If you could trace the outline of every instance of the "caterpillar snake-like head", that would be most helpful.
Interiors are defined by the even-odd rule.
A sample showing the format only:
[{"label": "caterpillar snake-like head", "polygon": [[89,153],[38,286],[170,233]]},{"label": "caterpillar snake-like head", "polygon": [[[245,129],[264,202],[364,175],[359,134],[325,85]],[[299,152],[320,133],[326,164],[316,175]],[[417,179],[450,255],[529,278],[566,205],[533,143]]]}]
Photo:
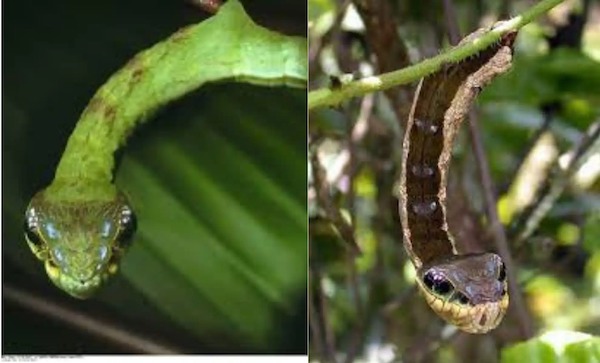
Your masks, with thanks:
[{"label": "caterpillar snake-like head", "polygon": [[500,257],[492,253],[483,253],[452,256],[441,261],[419,268],[417,272],[417,280],[419,288],[429,305],[439,316],[463,330],[470,333],[485,333],[493,329],[499,324],[506,312],[509,302],[505,267]]},{"label": "caterpillar snake-like head", "polygon": [[74,297],[83,299],[89,297],[112,275],[118,270],[119,261],[131,241],[136,229],[136,219],[133,211],[124,195],[119,193],[113,201],[84,202],[58,202],[46,199],[42,190],[33,197],[25,213],[24,232],[28,245],[37,258],[44,262],[47,274],[54,284]]}]

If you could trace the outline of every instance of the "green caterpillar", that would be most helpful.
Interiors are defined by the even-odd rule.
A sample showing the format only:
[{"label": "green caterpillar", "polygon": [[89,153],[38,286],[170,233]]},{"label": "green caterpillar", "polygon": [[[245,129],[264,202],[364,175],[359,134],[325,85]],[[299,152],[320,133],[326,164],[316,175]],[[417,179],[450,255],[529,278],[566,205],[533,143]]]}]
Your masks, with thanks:
[{"label": "green caterpillar", "polygon": [[25,238],[34,255],[43,262],[48,276],[54,284],[76,298],[87,298],[93,295],[109,277],[117,272],[120,260],[134,236],[137,223],[135,214],[127,198],[113,183],[115,164],[114,153],[125,144],[127,137],[161,107],[191,92],[207,82],[224,81],[242,82],[264,86],[307,87],[307,46],[305,38],[285,36],[261,27],[252,21],[237,0],[231,0],[222,6],[217,15],[201,23],[183,28],[164,41],[136,55],[97,91],[83,112],[68,142],[50,185],[34,195],[25,213]]}]

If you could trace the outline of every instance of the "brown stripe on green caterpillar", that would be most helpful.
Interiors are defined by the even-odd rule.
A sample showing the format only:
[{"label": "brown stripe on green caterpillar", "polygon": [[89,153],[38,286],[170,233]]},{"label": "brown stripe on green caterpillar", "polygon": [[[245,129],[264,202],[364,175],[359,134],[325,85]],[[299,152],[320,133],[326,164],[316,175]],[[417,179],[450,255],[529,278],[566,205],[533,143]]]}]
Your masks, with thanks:
[{"label": "brown stripe on green caterpillar", "polygon": [[59,287],[76,298],[88,298],[117,270],[119,261],[135,230],[135,214],[127,199],[113,184],[115,164],[114,153],[124,145],[129,135],[158,109],[209,82],[232,81],[268,86],[306,87],[307,77],[307,44],[304,38],[283,35],[256,25],[245,12],[238,0],[230,0],[218,10],[216,15],[200,23],[183,28],[167,39],[139,53],[109,79],[95,94],[82,114],[69,139],[51,184],[33,197],[26,212],[25,232],[27,241],[35,255],[44,262],[48,276]]},{"label": "brown stripe on green caterpillar", "polygon": [[[492,253],[476,254],[458,254],[446,220],[446,196],[447,176],[454,138],[476,95],[496,76],[505,72],[510,68],[512,59],[512,46],[517,32],[504,35],[499,42],[490,46],[476,55],[457,63],[449,64],[420,81],[415,97],[404,136],[400,188],[400,208],[405,248],[417,271],[417,283],[428,304],[444,319],[471,333],[484,333],[496,327],[502,319],[508,305],[507,287],[503,264],[499,256]],[[480,30],[463,39],[461,43],[473,41],[486,30]]]}]

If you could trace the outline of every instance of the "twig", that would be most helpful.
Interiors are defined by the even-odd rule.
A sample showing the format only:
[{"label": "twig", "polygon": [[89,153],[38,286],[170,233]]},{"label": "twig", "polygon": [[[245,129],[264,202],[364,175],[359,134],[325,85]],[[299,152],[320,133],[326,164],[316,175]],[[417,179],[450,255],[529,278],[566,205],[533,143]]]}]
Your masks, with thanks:
[{"label": "twig", "polygon": [[342,238],[347,243],[343,244],[355,255],[360,255],[361,251],[355,239],[352,225],[346,221],[337,207],[333,203],[330,197],[330,185],[327,180],[325,175],[326,173],[319,160],[316,148],[310,157],[313,174],[313,184],[319,204],[329,218],[338,230]]},{"label": "twig", "polygon": [[319,305],[318,310],[314,310],[320,318],[321,326],[323,327],[326,356],[326,361],[334,363],[336,362],[336,349],[335,336],[328,320],[328,308],[327,299],[322,288],[322,277],[318,268],[312,265],[309,265],[311,277],[317,287],[317,293],[319,300]]},{"label": "twig", "polygon": [[346,351],[346,356],[343,363],[350,363],[354,362],[355,358],[359,351],[359,347],[363,344],[362,343],[365,333],[364,328],[365,322],[363,317],[359,317],[357,320],[358,322],[355,326],[351,334],[350,342]]},{"label": "twig", "polygon": [[[365,25],[368,43],[376,58],[377,71],[380,73],[388,72],[406,67],[410,65],[410,58],[404,42],[397,31],[398,27],[396,19],[393,15],[390,2],[377,0],[353,0],[353,3],[357,9]],[[407,119],[410,106],[409,93],[407,90],[399,87],[389,89],[385,92],[394,110],[399,125],[403,126],[406,119]]]},{"label": "twig", "polygon": [[[347,147],[339,152],[334,163],[327,171],[327,182],[331,185],[336,185],[344,176],[348,176],[349,180],[348,191],[349,189],[348,201],[349,199],[348,207],[353,218],[354,217],[353,198],[354,186],[353,188],[354,177],[356,173],[356,166],[359,159],[364,159],[364,154],[356,147],[363,139],[367,133],[370,116],[373,108],[374,100],[373,95],[367,95],[363,100],[359,114],[350,134],[347,138]],[[316,141],[311,144],[317,144]]]},{"label": "twig", "polygon": [[374,94],[369,94],[364,97],[361,103],[360,110],[356,121],[353,125],[349,123],[349,127],[347,131],[347,135],[349,156],[348,164],[349,172],[348,171],[349,184],[347,197],[348,203],[347,205],[353,221],[355,216],[354,209],[355,196],[354,185],[354,180],[357,173],[358,172],[357,151],[358,146],[365,136],[368,130],[369,119],[373,110],[374,100]]},{"label": "twig", "polygon": [[533,325],[531,317],[528,311],[521,291],[518,284],[517,275],[516,271],[517,267],[512,258],[509,248],[504,228],[499,219],[497,212],[494,188],[482,141],[481,132],[474,112],[471,112],[469,118],[469,128],[474,152],[484,193],[486,213],[490,222],[490,227],[493,234],[496,248],[502,258],[505,265],[512,305],[517,313],[522,332],[525,338],[529,338],[533,336]]},{"label": "twig", "polygon": [[356,354],[357,354],[365,333],[364,328],[366,324],[366,314],[360,291],[358,276],[358,271],[357,271],[354,257],[350,254],[346,254],[346,260],[349,272],[348,280],[356,312],[355,324],[351,336],[352,337],[350,343],[346,352],[345,363],[352,363]]},{"label": "twig", "polygon": [[[374,292],[374,285],[372,279],[369,288],[368,293],[359,296],[360,290],[358,288],[358,273],[355,265],[353,261],[349,261],[352,265],[351,278],[355,286],[355,295],[361,299],[355,302],[357,313],[357,318],[350,336],[350,340],[346,350],[345,362],[348,363],[354,362],[355,358],[364,348],[364,342],[367,336],[367,329],[374,313],[377,313],[377,302],[372,298],[376,295]],[[350,150],[354,156],[356,153],[356,147],[363,139],[367,133],[370,119],[374,104],[375,94],[369,94],[364,97],[361,106],[360,112],[351,134],[350,139]],[[357,169],[354,163],[349,176],[353,181],[356,176]],[[383,191],[387,193],[392,187],[381,189],[378,184],[378,192]],[[381,264],[380,253],[378,253],[376,266]],[[389,210],[389,208],[376,208],[379,211]],[[377,235],[376,227],[373,227],[374,234]],[[381,173],[377,173],[379,180],[381,177]],[[380,241],[377,248],[378,252],[380,249]],[[377,271],[372,271],[371,278]]]},{"label": "twig", "polygon": [[[505,265],[508,279],[508,286],[512,302],[512,305],[519,318],[519,322],[523,335],[528,338],[533,336],[533,324],[517,281],[516,265],[513,261],[509,248],[504,228],[499,219],[496,207],[497,203],[495,196],[495,190],[494,186],[482,141],[482,134],[477,121],[477,115],[472,109],[469,115],[469,128],[471,139],[471,144],[475,155],[484,195],[486,212],[494,238],[495,245],[498,252],[502,258]],[[448,25],[448,30],[451,43],[455,44],[459,42],[460,36],[456,17],[453,18],[447,17]],[[444,0],[445,13],[450,14],[455,14],[452,0]]]},{"label": "twig", "polygon": [[461,36],[461,32],[459,28],[456,11],[452,0],[443,0],[444,16],[446,22],[447,34],[449,38],[452,45],[458,44],[460,40]]},{"label": "twig", "polygon": [[[367,130],[368,120],[372,111],[374,94],[368,94],[362,100],[359,114],[355,123],[348,123],[347,133],[348,151],[348,171],[347,175],[349,182],[347,196],[347,206],[351,216],[351,220],[355,220],[354,205],[355,198],[354,185],[354,179],[358,170],[357,161],[357,146],[365,135]],[[365,315],[364,306],[360,292],[358,273],[355,262],[355,253],[346,253],[346,263],[348,270],[348,284],[352,297],[356,312],[355,325],[352,332],[350,343],[346,352],[345,363],[349,363],[353,362],[364,333],[364,319]]]},{"label": "twig", "polygon": [[408,299],[418,292],[416,286],[413,285],[398,295],[391,301],[385,304],[380,310],[380,314],[385,318],[386,318],[396,310],[400,308]]},{"label": "twig", "polygon": [[404,351],[402,355],[403,361],[412,362],[426,362],[433,361],[433,359],[426,359],[431,358],[430,354],[439,350],[441,346],[458,336],[458,329],[452,325],[445,325],[444,329],[435,329],[435,336],[429,332],[421,335],[415,339],[416,343],[410,345],[409,348]]},{"label": "twig", "polygon": [[339,33],[339,27],[342,20],[350,3],[350,0],[345,0],[343,4],[337,8],[335,18],[331,27],[324,35],[317,39],[310,39],[309,46],[309,81],[315,79],[319,68],[318,67],[319,63],[318,61],[323,49],[331,40],[336,32]]},{"label": "twig", "polygon": [[73,326],[97,336],[105,339],[132,351],[147,354],[169,354],[171,355],[183,353],[176,348],[168,346],[139,335],[132,331],[108,321],[101,320],[84,313],[63,307],[59,303],[45,297],[39,296],[33,293],[7,283],[3,284],[3,297],[35,312],[44,314],[62,322]]},{"label": "twig", "polygon": [[535,232],[541,221],[547,214],[556,201],[566,188],[573,174],[594,154],[600,152],[600,120],[590,126],[580,142],[573,150],[573,155],[566,166],[560,167],[560,157],[553,168],[553,173],[541,189],[535,201],[530,207],[525,209],[511,229],[511,234],[516,236],[513,240],[514,245],[518,247]]},{"label": "twig", "polygon": [[510,11],[512,7],[512,0],[505,0],[501,2],[500,1],[500,5],[499,14],[500,18],[504,18],[510,16]]},{"label": "twig", "polygon": [[[363,98],[361,105],[359,114],[353,127],[349,128],[347,137],[349,144],[349,171],[348,175],[349,181],[349,187],[347,195],[348,207],[351,216],[351,220],[355,220],[354,206],[355,202],[354,180],[358,170],[356,152],[358,144],[365,135],[367,130],[368,120],[372,112],[374,95],[370,94]],[[355,254],[347,255],[347,263],[349,271],[349,283],[353,296],[355,306],[357,311],[358,321],[362,320],[364,309],[358,283],[358,274],[354,260]]]},{"label": "twig", "polygon": [[[308,303],[309,301],[309,319],[310,341],[314,344],[316,356],[320,357],[321,359],[325,359],[327,355],[327,352],[324,347],[325,338],[321,328],[319,313],[315,304],[313,297],[309,293]],[[309,279],[309,287],[311,286],[311,282]],[[314,276],[311,273],[310,276]],[[318,280],[316,283],[319,284]]]},{"label": "twig", "polygon": [[549,104],[544,107],[543,114],[543,123],[535,130],[534,134],[530,137],[519,158],[514,168],[510,171],[499,189],[499,195],[506,193],[509,189],[511,184],[515,179],[524,163],[540,139],[549,129],[555,114],[555,104]]},{"label": "twig", "polygon": [[[512,226],[510,235],[516,236],[513,240],[514,246],[521,248],[526,239],[530,237],[536,230],[540,222],[564,190],[571,176],[583,163],[587,159],[585,150],[576,151],[590,147],[593,149],[593,136],[595,127],[597,132],[598,124],[593,124],[588,130],[588,135],[583,138],[579,145],[575,148],[574,155],[563,171],[557,162],[553,168],[553,173],[554,177],[547,178],[545,183],[538,191],[536,200],[527,208],[522,213]],[[568,47],[578,49],[581,47],[581,41],[583,30],[589,12],[590,0],[584,0],[582,12],[577,14],[570,14],[569,21],[566,25],[557,28],[556,34],[548,39],[549,44],[552,49],[560,47]],[[558,107],[554,104],[550,111]],[[546,115],[550,112],[544,109],[544,114]],[[579,158],[585,159],[581,161],[576,160]],[[591,143],[586,146],[587,142]]]},{"label": "twig", "polygon": [[440,69],[444,64],[457,62],[482,50],[498,40],[505,34],[520,28],[565,0],[542,0],[534,6],[517,16],[488,32],[479,38],[462,46],[453,48],[436,56],[409,67],[377,76],[367,77],[357,81],[349,82],[337,89],[323,88],[309,92],[308,99],[309,110],[321,107],[338,105],[343,101],[351,98],[373,92],[385,90],[392,87],[416,81],[425,76]]}]

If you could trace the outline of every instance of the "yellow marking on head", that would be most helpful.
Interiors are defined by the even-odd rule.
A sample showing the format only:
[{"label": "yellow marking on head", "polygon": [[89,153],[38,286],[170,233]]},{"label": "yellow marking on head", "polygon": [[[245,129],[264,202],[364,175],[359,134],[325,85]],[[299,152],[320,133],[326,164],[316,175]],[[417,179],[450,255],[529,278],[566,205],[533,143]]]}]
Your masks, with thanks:
[{"label": "yellow marking on head", "polygon": [[119,267],[118,263],[110,263],[107,270],[109,274],[113,275],[117,273],[119,268]]},{"label": "yellow marking on head", "polygon": [[54,281],[58,280],[58,279],[60,275],[60,270],[58,266],[54,265],[52,261],[50,259],[46,259],[48,260],[45,260],[45,268],[48,276]]}]

